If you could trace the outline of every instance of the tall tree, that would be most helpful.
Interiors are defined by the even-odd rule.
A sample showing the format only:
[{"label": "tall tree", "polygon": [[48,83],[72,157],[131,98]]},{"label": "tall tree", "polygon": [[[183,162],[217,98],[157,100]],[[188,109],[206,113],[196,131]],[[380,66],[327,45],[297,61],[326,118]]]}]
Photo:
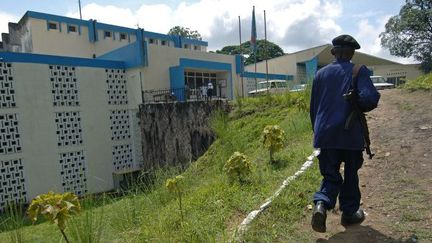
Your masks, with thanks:
[{"label": "tall tree", "polygon": [[[265,60],[266,58],[269,59],[277,57],[284,55],[283,49],[276,44],[268,41],[262,40],[257,40],[256,44],[257,46],[256,57],[256,61],[259,62]],[[248,56],[245,61],[245,65],[254,64],[254,54],[250,47],[250,40],[241,44],[241,46],[237,45],[224,46],[221,50],[217,50],[216,53],[233,55],[241,53]]]},{"label": "tall tree", "polygon": [[169,30],[168,35],[178,35],[187,38],[199,40],[202,40],[202,36],[201,35],[198,31],[194,30],[190,30],[189,28],[180,26],[174,26]]},{"label": "tall tree", "polygon": [[406,0],[405,4],[401,9],[398,15],[391,17],[385,25],[385,32],[380,33],[381,43],[383,47],[389,48],[391,54],[394,55],[404,57],[412,57],[421,62],[421,67],[426,73],[431,72],[432,68],[432,0]]}]

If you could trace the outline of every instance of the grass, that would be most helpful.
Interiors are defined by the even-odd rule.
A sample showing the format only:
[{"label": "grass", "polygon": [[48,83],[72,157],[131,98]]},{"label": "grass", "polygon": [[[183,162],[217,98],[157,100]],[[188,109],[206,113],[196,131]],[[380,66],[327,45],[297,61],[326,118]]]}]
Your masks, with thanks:
[{"label": "grass", "polygon": [[406,83],[402,86],[402,88],[410,91],[423,90],[428,91],[432,90],[432,73],[428,73],[430,74],[423,75],[413,80],[411,80]]},{"label": "grass", "polygon": [[[223,242],[230,241],[237,227],[247,214],[261,205],[280,185],[283,180],[297,171],[312,151],[311,140],[312,132],[307,111],[308,91],[271,96],[263,96],[255,98],[244,98],[232,103],[233,110],[228,116],[218,111],[210,122],[218,138],[203,156],[193,163],[183,172],[178,168],[161,169],[157,172],[152,185],[138,185],[132,190],[119,198],[106,197],[95,202],[90,197],[82,214],[70,221],[66,232],[74,242]],[[285,190],[266,214],[261,217],[246,237],[252,241],[265,241],[272,239],[288,239],[289,229],[283,236],[283,228],[279,221],[295,229],[295,223],[302,217],[305,206],[310,200],[312,192],[319,183],[317,171],[308,171]],[[223,172],[224,162],[236,151],[246,154],[253,163],[253,172],[245,183],[231,183]],[[261,145],[261,133],[266,125],[280,125],[287,135],[287,147],[273,156],[278,162],[274,164],[269,163],[268,151]],[[32,226],[20,227],[23,242],[60,242],[62,237],[53,224],[42,223]],[[165,188],[165,180],[179,174],[184,175],[182,201],[184,213],[184,221],[180,216],[177,198]],[[0,236],[0,242],[10,242],[8,232],[4,231]],[[268,228],[271,232],[273,224],[277,224],[275,234],[261,232]],[[273,213],[278,213],[277,218],[272,218]]]}]

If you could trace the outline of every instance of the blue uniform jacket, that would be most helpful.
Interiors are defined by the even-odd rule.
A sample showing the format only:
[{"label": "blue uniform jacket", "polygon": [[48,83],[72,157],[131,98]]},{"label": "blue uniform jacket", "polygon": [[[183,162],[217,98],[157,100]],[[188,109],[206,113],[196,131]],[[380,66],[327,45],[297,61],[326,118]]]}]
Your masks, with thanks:
[{"label": "blue uniform jacket", "polygon": [[[316,74],[313,82],[310,109],[310,116],[314,133],[314,148],[335,149],[362,150],[365,146],[359,119],[356,121],[350,130],[344,129],[346,119],[352,110],[351,104],[342,97],[350,89],[352,76],[352,69],[354,64],[349,61],[337,60],[319,70]],[[364,65],[359,69],[357,86],[358,92],[358,103],[361,109],[365,112],[372,110],[377,107],[380,95],[374,86],[370,78],[370,72]]]}]

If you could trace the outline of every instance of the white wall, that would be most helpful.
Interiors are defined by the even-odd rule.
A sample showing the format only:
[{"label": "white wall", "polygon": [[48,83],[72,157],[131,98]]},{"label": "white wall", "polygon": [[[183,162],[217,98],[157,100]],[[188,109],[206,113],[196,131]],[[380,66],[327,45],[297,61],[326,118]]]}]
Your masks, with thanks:
[{"label": "white wall", "polygon": [[78,57],[82,57],[91,58],[93,53],[95,52],[94,47],[89,41],[88,28],[84,26],[81,26],[81,35],[77,32],[67,32],[67,26],[65,23],[61,23],[61,33],[59,29],[53,30],[54,29],[47,30],[47,21],[38,19],[30,18],[31,31],[33,46],[33,53],[54,55]]},{"label": "white wall", "polygon": [[[98,41],[93,43],[89,41],[89,31],[87,26],[76,26],[77,32],[68,32],[67,25],[66,23],[61,23],[61,29],[47,29],[47,21],[45,20],[30,18],[29,20],[30,24],[33,47],[32,53],[55,55],[75,57],[93,58],[93,54],[99,56],[116,49],[134,42],[136,41],[136,36],[133,34],[125,40],[120,40],[120,32],[111,32],[116,36],[114,37],[104,38],[104,30],[98,29]],[[78,28],[80,28],[80,32],[79,34]],[[58,22],[52,22],[58,24]]]},{"label": "white wall", "polygon": [[[77,185],[93,193],[105,191],[113,189],[113,172],[134,169],[141,164],[139,160],[142,156],[137,148],[141,148],[141,144],[134,144],[141,136],[135,133],[139,132],[136,116],[137,108],[140,101],[140,85],[136,80],[130,79],[122,69],[115,69],[95,68],[74,66],[75,70],[72,71],[72,66],[61,66],[57,76],[52,74],[58,66],[45,64],[21,63],[12,63],[13,83],[17,108],[0,108],[0,115],[11,114],[18,114],[18,127],[22,152],[6,154],[0,154],[0,162],[16,159],[21,159],[24,165],[25,185],[27,193],[27,200],[31,200],[36,195],[50,191],[63,192],[65,188],[62,184],[65,179],[61,172],[66,170],[60,163],[60,154],[68,154],[82,151],[83,161],[82,171],[72,172],[71,176],[78,174],[84,175],[87,181]],[[58,145],[60,139],[56,133],[60,129],[55,115],[64,112],[75,112],[80,119],[78,123],[82,132],[68,133],[81,136],[82,144]],[[72,77],[77,79],[76,86],[56,89],[66,91],[72,91],[77,90],[79,104],[72,103],[72,106],[54,106],[55,101],[53,91],[54,84],[71,84]],[[130,158],[116,170],[113,164],[113,155],[115,151]],[[113,140],[113,130],[124,132],[127,136],[118,136]],[[112,129],[113,121],[120,122],[124,128]],[[121,150],[115,150],[115,146],[123,146],[128,145],[128,149]],[[62,125],[74,125],[75,123],[67,121]],[[109,98],[108,90],[112,96],[115,90],[114,98]],[[73,179],[68,186],[75,185]],[[70,82],[63,82],[67,78],[70,78]],[[0,142],[4,142],[6,138],[2,137]],[[65,67],[69,69],[61,74]],[[2,173],[0,179],[6,176]],[[4,85],[4,81],[0,81],[1,85]],[[115,97],[120,94],[119,100]],[[116,116],[121,117],[110,120]],[[57,82],[60,77],[62,82]]]},{"label": "white wall", "polygon": [[[219,62],[231,64],[231,69],[232,73],[231,78],[233,85],[237,83],[238,75],[236,75],[235,56],[217,54],[179,48],[171,48],[163,46],[152,45],[148,45],[148,58],[149,62],[147,67],[141,69],[143,76],[144,83],[143,88],[144,90],[157,89],[166,89],[170,88],[170,77],[169,68],[171,67],[178,66],[180,58],[194,59],[204,61]],[[230,83],[227,87],[231,87]],[[232,91],[228,90],[229,94]]]}]

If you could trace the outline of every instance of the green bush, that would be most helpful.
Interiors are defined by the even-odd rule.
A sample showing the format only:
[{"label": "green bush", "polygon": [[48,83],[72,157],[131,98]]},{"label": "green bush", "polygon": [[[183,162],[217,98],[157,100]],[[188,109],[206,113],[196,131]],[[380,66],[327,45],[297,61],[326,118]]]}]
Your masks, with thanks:
[{"label": "green bush", "polygon": [[269,125],[264,128],[262,136],[263,138],[262,144],[263,142],[264,147],[268,149],[270,158],[270,162],[274,162],[273,155],[274,153],[279,151],[284,147],[285,137],[285,132],[277,125]]},{"label": "green bush", "polygon": [[175,194],[178,198],[179,202],[179,208],[182,221],[184,221],[182,203],[182,197],[183,189],[181,185],[181,183],[184,179],[184,177],[180,175],[177,176],[173,178],[167,179],[166,183],[166,187],[170,192]]},{"label": "green bush", "polygon": [[33,199],[27,211],[30,218],[33,222],[37,221],[39,215],[42,215],[52,223],[56,224],[61,232],[66,242],[70,242],[69,241],[64,231],[66,227],[66,223],[69,218],[73,215],[77,214],[81,211],[81,207],[78,198],[75,194],[67,192],[68,193],[58,194],[53,192],[49,192],[46,194],[42,194]]},{"label": "green bush", "polygon": [[431,73],[419,77],[413,80],[409,81],[402,86],[403,89],[406,89],[410,91],[420,90],[424,90],[428,91],[432,90],[432,73]]},{"label": "green bush", "polygon": [[252,165],[248,158],[243,154],[239,152],[234,152],[234,153],[226,162],[224,168],[224,170],[228,176],[231,182],[237,180],[241,183],[245,181],[246,177],[252,172]]}]

